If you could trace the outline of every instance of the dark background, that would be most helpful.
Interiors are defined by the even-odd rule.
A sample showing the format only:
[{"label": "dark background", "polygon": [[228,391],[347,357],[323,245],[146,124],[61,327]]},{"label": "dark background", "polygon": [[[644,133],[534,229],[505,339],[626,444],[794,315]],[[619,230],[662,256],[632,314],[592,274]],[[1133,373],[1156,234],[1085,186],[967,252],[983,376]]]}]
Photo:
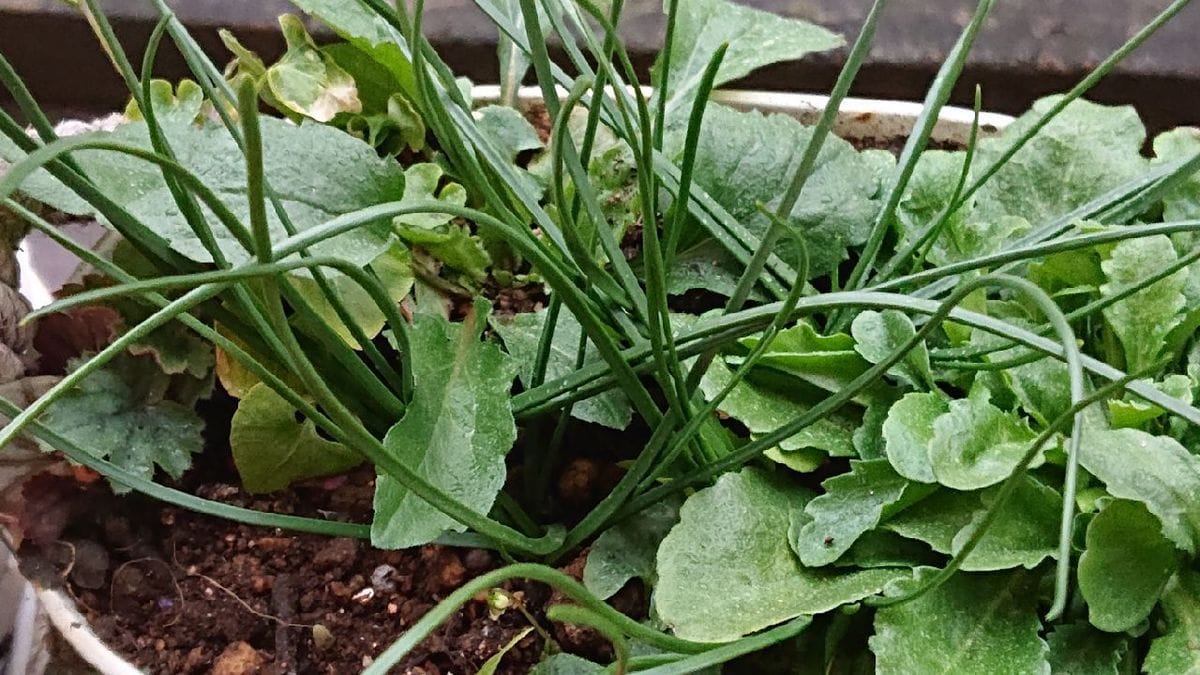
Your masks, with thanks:
[{"label": "dark background", "polygon": [[[1170,3],[1166,0],[999,0],[955,94],[955,102],[968,105],[976,82],[983,87],[985,108],[1001,112],[1020,112],[1039,96],[1067,88]],[[123,107],[127,95],[85,23],[63,0],[0,0],[0,49],[26,79],[33,92],[55,116],[92,116]],[[1152,129],[1200,122],[1200,3],[1193,3],[1089,95],[1094,101],[1134,103]],[[971,0],[900,0],[892,2],[878,31],[874,51],[853,89],[855,95],[919,100],[945,54],[975,6]],[[283,0],[178,0],[171,4],[219,64],[229,58],[216,36],[216,28],[230,27],[244,43],[269,59],[282,48],[275,16],[293,9]],[[426,0],[427,33],[453,68],[479,83],[496,81],[495,31],[469,0]],[[739,86],[776,90],[823,92],[832,85],[844,51],[760,70]],[[870,0],[741,0],[746,4],[810,20],[853,38],[870,4]],[[647,67],[662,33],[661,0],[628,0],[623,32],[641,68]],[[137,59],[156,18],[149,0],[103,0],[130,54]],[[163,49],[158,75],[174,79],[187,74],[179,55]]]}]

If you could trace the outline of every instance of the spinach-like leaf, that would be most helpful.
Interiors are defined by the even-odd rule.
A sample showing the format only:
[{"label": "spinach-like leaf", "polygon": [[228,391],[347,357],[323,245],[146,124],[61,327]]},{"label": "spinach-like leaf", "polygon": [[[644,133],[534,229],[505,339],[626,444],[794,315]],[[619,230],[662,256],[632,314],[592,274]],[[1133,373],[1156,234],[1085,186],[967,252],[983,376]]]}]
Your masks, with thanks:
[{"label": "spinach-like leaf", "polygon": [[679,519],[680,499],[674,498],[648,507],[636,516],[621,522],[601,534],[592,545],[588,553],[582,581],[588,589],[602,599],[606,599],[617,593],[630,579],[639,578],[652,587],[656,578],[655,561],[658,548],[662,540]]},{"label": "spinach-like leaf", "polygon": [[1050,651],[1049,658],[1052,673],[1056,675],[1118,675],[1118,663],[1128,647],[1127,640],[1124,636],[1101,632],[1084,622],[1057,626],[1047,639]]},{"label": "spinach-like leaf", "polygon": [[[856,341],[855,350],[873,365],[883,361],[904,344],[916,335],[916,329],[907,315],[896,310],[885,310],[881,312],[867,310],[856,316],[851,326],[851,334]],[[933,377],[927,348],[923,342],[907,353],[902,361],[889,369],[888,373],[915,388],[933,384]]]},{"label": "spinach-like leaf", "polygon": [[364,459],[341,444],[321,437],[313,421],[307,419],[297,420],[298,412],[285,400],[265,384],[259,383],[252,388],[240,402],[233,416],[229,439],[235,465],[245,489],[252,493],[265,493],[283,489],[295,481],[339,473],[359,465]]},{"label": "spinach-like leaf", "polygon": [[935,551],[948,554],[954,550],[953,540],[971,521],[981,504],[979,493],[941,489],[932,495],[885,521],[881,526],[904,537],[928,543]]},{"label": "spinach-like leaf", "polygon": [[933,426],[934,432],[929,451],[931,465],[938,482],[953,489],[970,490],[982,488],[999,482],[1006,478],[1024,455],[1035,435],[1024,421],[990,403],[987,390],[975,387],[968,398],[952,400],[949,404],[949,411],[936,419]]},{"label": "spinach-like leaf", "polygon": [[[397,243],[372,261],[369,267],[393,301],[398,303],[407,296],[412,287],[414,278],[409,251],[401,243]],[[378,335],[386,323],[383,312],[363,288],[344,275],[332,278],[331,283],[354,322],[360,327],[367,338],[372,338]],[[343,323],[314,280],[297,276],[290,281],[308,303],[318,318],[323,321],[354,349],[359,348],[349,328]]]},{"label": "spinach-like leaf", "polygon": [[878,569],[839,574],[804,567],[793,553],[788,541],[789,516],[802,508],[809,495],[756,468],[722,475],[713,486],[696,492],[682,505],[680,521],[660,545],[657,562],[659,580],[654,601],[660,617],[681,638],[706,642],[725,642],[801,615],[820,613],[879,592],[889,582],[908,575],[907,571]]},{"label": "spinach-like leaf", "polygon": [[925,496],[932,489],[927,486],[911,483],[896,473],[885,459],[865,461],[851,461],[849,472],[835,476],[822,483],[825,493],[809,501],[804,512],[811,518],[799,531],[793,545],[803,564],[815,567],[832,563],[850,548],[863,534],[872,529],[884,518]]},{"label": "spinach-like leaf", "polygon": [[[510,405],[509,390],[517,369],[515,363],[496,346],[480,341],[476,322],[486,320],[478,314],[487,310],[483,304],[463,323],[451,323],[440,317],[416,314],[410,333],[413,366],[414,394],[403,418],[388,432],[383,442],[389,453],[461,503],[483,514],[491,507],[505,480],[505,457],[517,435]],[[380,473],[376,487],[371,541],[381,548],[400,548],[427,544],[446,530],[461,531],[463,527],[428,504],[386,474]]]},{"label": "spinach-like leaf", "polygon": [[876,633],[869,641],[876,658],[877,672],[883,675],[921,673],[1050,673],[1047,643],[1038,635],[1041,625],[1037,615],[1037,575],[1026,571],[979,574],[957,574],[937,588],[910,602],[880,609],[875,618]]},{"label": "spinach-like leaf", "polygon": [[[522,382],[528,386],[532,376],[540,339],[546,320],[547,310],[529,313],[520,313],[507,320],[493,318],[490,323],[503,340],[507,350],[521,366],[520,375]],[[618,430],[627,428],[632,419],[632,408],[625,394],[620,389],[612,389],[578,402],[572,408],[572,417]],[[581,326],[572,314],[564,308],[559,314],[546,368],[546,380],[555,379],[575,372],[578,345],[582,334]],[[585,355],[585,365],[602,360],[590,342]]]},{"label": "spinach-like leaf", "polygon": [[[1021,566],[1032,569],[1049,557],[1057,557],[1057,546],[1062,507],[1062,499],[1058,492],[1028,475],[1020,480],[1016,490],[1002,508],[992,525],[963,563],[963,571],[993,571]],[[949,552],[957,553],[965,544],[993,505],[1000,488],[995,487],[981,493],[981,506],[966,525],[955,535]]]},{"label": "spinach-like leaf", "polygon": [[[705,112],[694,168],[694,177],[697,184],[756,236],[763,236],[770,222],[758,211],[757,204],[775,204],[787,188],[813,132],[791,116],[779,114],[764,115],[756,111],[739,112],[718,104],[710,104]],[[824,144],[801,197],[788,220],[804,234],[810,258],[810,279],[830,273],[846,256],[846,248],[864,243],[879,206],[878,197],[884,180],[895,159],[884,151],[857,152],[848,142],[832,136]],[[781,258],[798,265],[796,248],[789,235],[782,238],[777,248]],[[668,152],[681,153],[681,133],[673,133],[668,139]]]},{"label": "spinach-like leaf", "polygon": [[1154,640],[1143,664],[1143,671],[1149,675],[1173,675],[1179,673],[1194,673],[1200,671],[1200,651],[1196,645],[1200,643],[1200,575],[1190,570],[1182,570],[1174,579],[1163,595],[1162,604],[1169,628],[1167,632]]},{"label": "spinach-like leaf", "polygon": [[1081,466],[1105,484],[1110,494],[1116,497],[1141,502],[1160,520],[1163,534],[1178,547],[1189,552],[1195,552],[1200,531],[1200,460],[1172,438],[1152,435],[1135,429],[1110,430],[1089,428],[1085,433],[1080,455]]},{"label": "spinach-like leaf", "polygon": [[728,49],[716,76],[714,87],[742,77],[758,68],[777,62],[799,59],[809,53],[833,49],[844,44],[840,37],[822,28],[801,20],[785,18],[769,12],[736,4],[728,0],[688,0],[679,3],[676,30],[670,56],[668,111],[687,107],[694,98],[706,67],[719,45],[727,43]]},{"label": "spinach-like leaf", "polygon": [[[1186,299],[1183,292],[1188,280],[1188,271],[1180,270],[1174,274],[1105,308],[1102,313],[1124,349],[1127,371],[1140,372],[1153,365],[1163,350],[1166,336],[1182,322]],[[1101,287],[1102,296],[1109,296],[1121,289],[1151,276],[1178,259],[1175,249],[1167,235],[1160,235],[1123,241],[1115,246],[1101,265],[1108,282]]]},{"label": "spinach-like leaf", "polygon": [[1121,632],[1132,629],[1145,619],[1157,604],[1166,585],[1179,566],[1175,546],[1162,534],[1158,519],[1141,503],[1127,500],[1112,500],[1091,520],[1086,532],[1086,547],[1079,560],[1078,579],[1080,591],[1088,606],[1090,624],[1104,631]]},{"label": "spinach-like leaf", "polygon": [[907,394],[890,408],[882,427],[885,454],[893,467],[900,475],[915,481],[926,483],[936,482],[929,450],[934,437],[933,423],[950,409],[944,396],[933,393],[918,392]]}]

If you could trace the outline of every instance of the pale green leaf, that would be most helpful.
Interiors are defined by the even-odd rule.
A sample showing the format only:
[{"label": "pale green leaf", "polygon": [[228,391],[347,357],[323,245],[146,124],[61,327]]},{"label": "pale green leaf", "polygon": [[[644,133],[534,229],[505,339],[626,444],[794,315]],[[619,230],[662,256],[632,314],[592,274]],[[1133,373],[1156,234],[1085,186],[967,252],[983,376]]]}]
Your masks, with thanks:
[{"label": "pale green leaf", "polygon": [[985,673],[1049,674],[1048,646],[1039,635],[1041,626],[1037,613],[1037,576],[1029,571],[977,574],[959,573],[940,586],[913,601],[879,609],[875,621],[875,635],[870,638],[870,646],[876,657],[876,672],[882,675]]},{"label": "pale green leaf", "polygon": [[[375,338],[387,323],[383,312],[364,289],[348,277],[336,276],[330,282],[354,322],[363,332],[367,338]],[[369,265],[369,269],[382,285],[393,302],[398,303],[407,296],[412,287],[414,278],[409,251],[401,244],[397,243],[379,256]],[[331,304],[327,300],[314,279],[296,276],[291,279],[293,286],[309,304],[316,316],[337,333],[346,344],[356,349],[360,348],[348,327],[343,323]]]},{"label": "pale green leaf", "polygon": [[[1016,490],[1000,510],[994,522],[962,565],[963,571],[990,571],[1007,569],[1019,566],[1032,569],[1047,558],[1056,557],[1062,508],[1062,499],[1058,492],[1028,475],[1020,479]],[[995,487],[981,493],[981,506],[974,514],[969,523],[958,532],[951,543],[950,551],[956,553],[961,550],[994,503],[1000,488]]]},{"label": "pale green leaf", "polygon": [[[719,406],[720,411],[744,424],[753,436],[770,433],[809,410],[813,406],[774,388],[759,385],[744,379],[737,384]],[[856,424],[852,417],[837,414],[824,417],[780,443],[777,449],[782,452],[779,459],[803,450],[819,450],[833,456],[855,456],[852,437]],[[706,398],[711,401],[732,379],[733,373],[719,358],[714,360],[702,379],[700,387]]]},{"label": "pale green leaf", "polygon": [[341,473],[362,463],[362,457],[339,443],[322,438],[312,420],[300,418],[297,410],[264,383],[254,386],[240,402],[232,420],[229,438],[234,462],[245,489],[252,493],[265,493],[283,489],[295,481]]},{"label": "pale green leaf", "polygon": [[[1153,150],[1158,162],[1176,161],[1190,158],[1200,151],[1200,128],[1192,127],[1182,127],[1159,134],[1153,141]],[[1200,171],[1163,197],[1163,221],[1174,221],[1200,218]]]},{"label": "pale green leaf", "polygon": [[295,0],[292,4],[301,10],[316,17],[336,33],[384,67],[399,81],[407,94],[414,95],[415,83],[407,45],[403,37],[388,24],[386,20],[361,0]]},{"label": "pale green leaf", "polygon": [[507,161],[515,162],[519,154],[526,151],[543,149],[543,144],[532,124],[516,109],[510,107],[493,105],[483,107],[473,113],[480,129],[488,134]]},{"label": "pale green leaf", "polygon": [[1086,547],[1078,562],[1078,580],[1080,591],[1088,606],[1090,623],[1103,631],[1120,632],[1130,630],[1146,619],[1157,603],[1166,585],[1178,566],[1174,544],[1163,536],[1158,520],[1142,503],[1125,500],[1112,500],[1089,523],[1086,535]]},{"label": "pale green leaf", "polygon": [[1127,642],[1124,636],[1110,634],[1099,631],[1085,623],[1058,625],[1047,639],[1050,651],[1049,658],[1052,675],[1118,675],[1118,664],[1127,647]]},{"label": "pale green leaf", "polygon": [[849,472],[831,478],[822,483],[825,493],[811,500],[804,510],[811,519],[800,531],[793,545],[803,564],[815,567],[832,563],[844,553],[866,532],[878,525],[880,519],[898,511],[930,490],[927,486],[913,484],[896,473],[885,459],[865,461],[851,461]]},{"label": "pale green leaf", "polygon": [[1162,604],[1168,627],[1167,632],[1153,640],[1142,669],[1149,675],[1194,675],[1200,672],[1200,575],[1190,570],[1182,570],[1171,582],[1163,595]]},{"label": "pale green leaf", "polygon": [[[1107,402],[1112,428],[1138,428],[1166,413],[1165,409],[1134,396],[1127,395],[1126,399],[1111,399]],[[1155,382],[1151,381],[1145,383],[1188,405],[1193,402],[1192,379],[1186,375],[1175,374],[1166,376],[1162,381]]]},{"label": "pale green leaf", "polygon": [[801,20],[788,18],[726,0],[688,0],[679,3],[675,37],[670,54],[670,66],[667,85],[669,110],[688,106],[695,96],[705,69],[719,45],[727,43],[728,49],[718,71],[714,85],[718,86],[745,76],[756,69],[773,63],[799,59],[809,53],[830,50],[844,43],[840,37],[822,28]]},{"label": "pale green leaf", "polygon": [[[1018,216],[1034,224],[1042,224],[1067,213],[1140,174],[1148,164],[1141,154],[1146,132],[1137,113],[1131,106],[1109,107],[1079,99],[1071,103],[1053,119],[983,186],[977,195],[971,219],[978,222],[994,222],[1004,216]],[[1061,97],[1053,96],[1039,100],[998,138],[981,140],[975,162],[978,167],[988,166],[1045,113]]]},{"label": "pale green leaf", "polygon": [[[757,210],[758,203],[770,206],[778,202],[798,167],[813,130],[790,116],[780,114],[764,115],[756,111],[739,112],[718,104],[710,104],[706,110],[694,166],[694,179],[705,191],[756,236],[763,236],[770,221]],[[804,234],[809,254],[811,279],[830,273],[846,256],[846,248],[864,243],[879,207],[878,199],[884,179],[895,160],[889,153],[872,151],[858,152],[847,142],[832,136],[825,142],[800,199],[787,220]],[[775,250],[783,260],[798,264],[797,248],[790,236],[783,236]],[[668,137],[668,152],[680,153],[682,149],[681,132]]]},{"label": "pale green leaf", "polygon": [[656,553],[662,540],[678,520],[680,502],[676,497],[650,506],[637,515],[619,523],[601,534],[589,549],[582,580],[588,589],[602,599],[606,599],[617,593],[630,579],[639,578],[652,587],[656,578],[655,567]]},{"label": "pale green leaf", "polygon": [[[302,232],[337,216],[380,203],[397,200],[404,191],[404,171],[392,160],[380,159],[369,145],[335,128],[310,122],[299,125],[265,116],[261,120],[265,174],[298,231]],[[89,150],[72,154],[98,188],[168,242],[176,251],[197,262],[212,262],[212,257],[184,219],[157,167],[139,159],[107,151]],[[196,174],[244,224],[249,222],[245,160],[235,141],[223,127],[180,125],[163,127],[179,162]],[[317,244],[308,249],[315,255],[332,255],[364,266],[388,248],[391,239],[386,218]],[[216,241],[232,265],[249,262],[253,257],[229,231],[210,216]],[[129,123],[108,134],[97,134],[98,139],[151,148],[145,123]],[[280,241],[289,236],[272,208],[267,208],[271,241]],[[57,192],[41,193],[28,183],[23,189],[33,198],[57,208],[73,205],[57,203]]]},{"label": "pale green leaf", "polygon": [[908,393],[891,407],[883,424],[882,432],[886,457],[899,474],[911,480],[927,483],[936,482],[929,452],[934,436],[933,423],[950,409],[944,396],[933,393]]},{"label": "pale green leaf", "polygon": [[[416,314],[410,333],[413,366],[414,394],[403,418],[385,435],[384,446],[397,460],[465,506],[485,515],[489,511],[505,480],[505,457],[517,435],[508,396],[517,365],[494,345],[480,341],[475,322],[486,320],[479,314],[487,309],[479,306],[465,323],[451,323],[440,317]],[[383,548],[401,548],[428,543],[447,530],[460,531],[464,528],[381,471],[376,485],[372,543]]]},{"label": "pale green leaf", "polygon": [[[1124,349],[1126,368],[1129,372],[1140,372],[1155,363],[1164,347],[1166,337],[1174,327],[1182,323],[1186,300],[1183,292],[1189,276],[1185,269],[1174,274],[1105,308],[1102,313]],[[1107,283],[1101,287],[1101,294],[1107,297],[1156,273],[1178,259],[1170,238],[1164,235],[1125,240],[1116,245],[1102,264]]]},{"label": "pale green leaf", "polygon": [[[192,455],[203,450],[203,422],[191,408],[167,398],[170,381],[150,358],[123,355],[101,368],[53,402],[40,419],[46,426],[94,456],[106,459],[141,478],[152,479],[157,466],[172,478],[179,478],[192,464]],[[128,490],[114,484],[114,491],[123,492]]]},{"label": "pale green leaf", "polygon": [[[506,321],[494,317],[490,323],[503,340],[507,351],[521,364],[520,377],[525,386],[530,384],[541,335],[546,321],[547,310],[529,313],[518,313]],[[626,395],[617,387],[574,404],[571,413],[574,418],[615,429],[625,429],[632,420],[632,409]],[[582,329],[570,311],[564,308],[559,314],[546,367],[546,382],[576,372],[576,362]],[[584,361],[585,365],[600,362],[602,358],[589,342]]]},{"label": "pale green leaf", "polygon": [[979,493],[940,489],[932,495],[885,521],[882,527],[907,538],[927,543],[936,551],[949,554],[954,550],[953,540],[971,521],[981,504]]},{"label": "pale green leaf", "polygon": [[[838,392],[855,377],[868,370],[869,364],[855,351],[853,337],[841,333],[829,336],[820,335],[807,322],[802,322],[791,328],[779,332],[758,362],[760,366],[780,371],[829,392]],[[743,346],[752,349],[757,346],[760,338],[755,335],[740,340]],[[868,401],[869,394],[861,394],[853,400],[860,403]],[[740,358],[730,358],[730,364],[739,365]]]},{"label": "pale green leaf", "polygon": [[1200,531],[1200,460],[1172,438],[1152,435],[1138,430],[1128,429],[1110,430],[1086,429],[1080,455],[1080,465],[1102,482],[1113,496],[1140,502],[1161,521],[1163,534],[1182,550],[1195,551]]},{"label": "pale green leaf", "polygon": [[1009,475],[1028,450],[1029,444],[1036,437],[1023,420],[992,405],[985,390],[976,388],[968,398],[954,400],[949,403],[949,411],[936,419],[929,454],[931,465],[938,482],[954,489],[965,490],[979,489],[1000,482]]},{"label": "pale green leaf", "polygon": [[706,642],[725,642],[798,616],[820,613],[877,593],[891,581],[907,575],[904,571],[881,569],[841,574],[803,567],[787,542],[790,513],[803,507],[808,494],[758,469],[749,468],[737,473],[724,474],[713,486],[694,493],[681,509],[681,519],[660,545],[657,563],[659,581],[654,601],[660,618],[681,638]]},{"label": "pale green leaf", "polygon": [[[867,310],[859,314],[851,324],[851,333],[856,342],[855,349],[870,363],[877,364],[885,360],[917,334],[911,319],[903,313],[896,310],[885,310],[881,312]],[[930,385],[933,381],[928,352],[925,343],[921,342],[907,353],[901,362],[889,369],[888,373],[915,388]]]}]

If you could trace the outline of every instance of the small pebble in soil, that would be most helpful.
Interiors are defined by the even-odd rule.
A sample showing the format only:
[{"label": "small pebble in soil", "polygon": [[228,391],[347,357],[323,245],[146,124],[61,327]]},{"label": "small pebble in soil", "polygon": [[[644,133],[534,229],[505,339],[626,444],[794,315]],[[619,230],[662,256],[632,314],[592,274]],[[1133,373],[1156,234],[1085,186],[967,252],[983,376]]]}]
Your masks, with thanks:
[{"label": "small pebble in soil", "polygon": [[239,641],[231,644],[223,651],[214,664],[211,675],[254,675],[260,672],[265,664],[265,658],[249,644],[243,641]]}]

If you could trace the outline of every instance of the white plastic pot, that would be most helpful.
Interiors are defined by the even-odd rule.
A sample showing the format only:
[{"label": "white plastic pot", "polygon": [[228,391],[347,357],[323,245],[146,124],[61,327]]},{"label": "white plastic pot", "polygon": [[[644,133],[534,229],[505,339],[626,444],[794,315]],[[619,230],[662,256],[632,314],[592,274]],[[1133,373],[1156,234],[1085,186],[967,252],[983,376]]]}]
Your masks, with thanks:
[{"label": "white plastic pot", "polygon": [[[97,637],[70,598],[57,589],[37,588],[35,594],[50,622],[76,650],[81,658],[103,675],[131,675],[141,671],[114,652]],[[847,139],[875,139],[884,141],[909,134],[923,109],[919,103],[885,100],[849,98],[843,101],[834,129],[836,134]],[[28,238],[20,255],[22,274],[22,290],[35,306],[42,306],[51,300],[55,291],[75,273],[76,265],[62,248],[44,236]],[[755,109],[763,112],[788,114],[807,124],[815,123],[829,100],[827,96],[757,91],[722,91],[714,94],[714,100],[739,109]],[[943,109],[932,135],[934,142],[965,144],[969,138],[974,116],[973,111],[961,108],[949,107]],[[982,135],[995,134],[1012,122],[1012,117],[985,112],[979,116]],[[73,226],[72,236],[89,245],[100,239],[103,232],[95,226]],[[472,91],[476,103],[489,103],[499,100],[499,86],[479,86]],[[526,103],[541,101],[540,89],[524,88],[520,93],[521,100]],[[32,670],[20,675],[40,675],[40,670]]]}]

